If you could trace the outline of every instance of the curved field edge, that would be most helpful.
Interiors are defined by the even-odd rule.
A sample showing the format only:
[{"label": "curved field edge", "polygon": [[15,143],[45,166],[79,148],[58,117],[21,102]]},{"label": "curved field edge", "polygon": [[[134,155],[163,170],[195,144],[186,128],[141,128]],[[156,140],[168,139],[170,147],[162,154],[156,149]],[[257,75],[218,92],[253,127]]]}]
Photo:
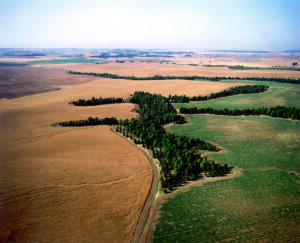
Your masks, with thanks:
[{"label": "curved field edge", "polygon": [[160,196],[159,195],[162,191],[159,182],[160,181],[159,174],[160,171],[159,166],[154,160],[149,151],[141,146],[136,145],[133,141],[128,138],[124,137],[121,133],[116,132],[112,127],[110,130],[124,139],[134,145],[141,151],[142,151],[148,160],[152,168],[152,177],[151,186],[149,192],[145,201],[138,220],[131,242],[140,242],[146,223],[147,223],[150,211],[151,211],[152,203],[156,197]]},{"label": "curved field edge", "polygon": [[194,137],[200,137],[204,140],[219,144],[227,152],[221,153],[209,153],[211,158],[224,162],[234,166],[245,169],[255,168],[276,167],[285,170],[289,170],[300,171],[300,166],[298,162],[300,159],[299,145],[300,139],[300,125],[299,121],[280,119],[268,117],[237,117],[206,115],[189,115],[185,116],[190,120],[190,124],[169,127],[169,131],[172,133]]},{"label": "curved field edge", "polygon": [[222,83],[233,83],[256,84],[258,85],[263,84],[270,86],[269,90],[263,93],[254,94],[248,95],[240,94],[235,96],[225,97],[220,98],[203,102],[184,103],[178,104],[173,104],[177,108],[185,107],[188,108],[192,107],[203,108],[212,107],[216,109],[225,109],[223,108],[233,109],[258,108],[264,106],[264,107],[281,106],[294,106],[299,108],[300,106],[298,101],[300,97],[300,85],[294,84],[256,81],[246,81],[238,80],[236,81],[222,81]]},{"label": "curved field edge", "polygon": [[150,150],[137,145],[130,139],[123,136],[119,133],[112,129],[111,130],[119,135],[132,144],[136,146],[144,153],[151,165],[153,170],[153,178],[150,191],[148,195],[142,210],[141,215],[138,221],[133,238],[132,238],[131,242],[150,242],[155,226],[155,221],[158,217],[158,214],[162,203],[176,195],[177,193],[187,191],[190,187],[199,186],[211,182],[230,179],[240,176],[242,170],[236,167],[232,169],[230,173],[223,176],[213,177],[204,177],[194,181],[188,182],[184,185],[175,190],[170,193],[164,193],[161,186],[160,179],[160,171],[161,169],[158,160],[153,158]]},{"label": "curved field edge", "polygon": [[159,196],[161,197],[156,198],[153,204],[149,215],[149,219],[146,225],[140,242],[151,242],[152,237],[156,226],[156,222],[159,218],[161,213],[161,208],[166,201],[171,199],[177,195],[177,193],[182,193],[187,192],[190,188],[195,187],[201,186],[207,183],[213,182],[215,181],[226,180],[234,178],[240,176],[242,170],[236,167],[232,169],[231,173],[224,176],[218,177],[208,177],[202,178],[198,180],[190,182],[169,194],[163,194]]},{"label": "curved field edge", "polygon": [[[240,177],[225,181],[220,181],[193,188],[186,192],[177,194],[165,202],[161,208],[160,217],[157,222],[153,236],[153,242],[180,242],[243,241],[256,241],[260,240],[273,241],[286,241],[296,239],[300,237],[299,233],[296,229],[300,226],[298,221],[300,208],[299,199],[299,178],[297,174],[299,167],[297,162],[300,155],[299,150],[299,142],[300,128],[299,124],[292,121],[262,117],[218,117],[209,115],[201,116],[188,116],[192,123],[184,125],[170,127],[170,131],[179,134],[199,136],[209,141],[216,142],[225,148],[225,153],[209,153],[210,157],[223,161],[230,161],[230,164],[244,168]],[[265,150],[270,146],[266,141],[274,143],[269,149],[269,153],[265,154]],[[247,143],[247,137],[252,137],[253,142]],[[272,130],[267,129],[265,125],[274,126]],[[281,152],[282,147],[289,151]],[[229,119],[236,123],[228,123]],[[224,126],[232,125],[224,130]],[[257,132],[253,127],[260,128]],[[242,134],[245,130],[244,136],[236,136]],[[286,141],[289,137],[290,141]]]}]

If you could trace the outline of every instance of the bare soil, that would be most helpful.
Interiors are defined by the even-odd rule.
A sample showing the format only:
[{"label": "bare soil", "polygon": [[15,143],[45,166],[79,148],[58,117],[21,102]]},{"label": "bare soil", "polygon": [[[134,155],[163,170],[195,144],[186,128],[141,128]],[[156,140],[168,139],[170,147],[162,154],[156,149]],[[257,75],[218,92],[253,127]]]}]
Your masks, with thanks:
[{"label": "bare soil", "polygon": [[15,98],[23,96],[35,94],[43,92],[53,91],[58,89],[57,85],[68,85],[82,83],[87,82],[94,79],[92,78],[94,77],[84,76],[71,77],[66,70],[62,69],[56,69],[54,68],[48,69],[40,67],[24,67],[4,66],[0,66],[0,98]]}]

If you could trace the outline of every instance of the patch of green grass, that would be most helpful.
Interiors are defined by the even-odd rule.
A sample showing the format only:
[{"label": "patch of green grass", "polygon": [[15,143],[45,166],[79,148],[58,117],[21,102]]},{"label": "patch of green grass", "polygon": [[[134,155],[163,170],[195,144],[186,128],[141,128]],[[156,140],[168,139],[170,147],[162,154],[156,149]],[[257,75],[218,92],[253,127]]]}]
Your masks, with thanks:
[{"label": "patch of green grass", "polygon": [[[193,187],[188,192],[179,192],[165,202],[160,213],[153,236],[153,242],[256,242],[260,241],[275,242],[295,242],[300,239],[299,229],[300,225],[300,177],[296,175],[300,170],[300,122],[261,116],[262,117],[236,117],[205,115],[188,115],[189,124],[172,126],[168,129],[172,133],[198,138],[215,143],[226,150],[218,153],[206,153],[210,158],[242,169],[242,175],[233,179],[216,181]],[[225,80],[226,83],[266,84],[272,88],[269,92],[258,94],[231,96],[203,102],[184,104],[175,104],[176,107],[211,107],[217,109],[235,109],[278,106],[276,105],[300,107],[300,86],[296,84],[239,80]]]},{"label": "patch of green grass", "polygon": [[216,153],[210,154],[210,157],[244,169],[255,168],[275,167],[286,170],[295,170],[300,172],[300,121],[285,120],[280,118],[262,117],[236,117],[205,115],[190,115],[186,117],[192,122],[188,124],[170,127],[169,131],[176,134],[200,138],[217,144],[225,149],[226,153]]},{"label": "patch of green grass", "polygon": [[63,59],[44,60],[36,60],[24,62],[0,62],[0,66],[18,66],[34,64],[58,64],[77,63],[102,63],[104,62],[103,59],[96,59],[78,58],[65,58]]},{"label": "patch of green grass", "polygon": [[199,138],[216,143],[225,149],[225,152],[209,153],[209,157],[243,169],[242,175],[236,178],[206,183],[201,186],[192,186],[189,191],[176,193],[163,204],[153,237],[153,242],[256,242],[260,241],[275,242],[293,242],[300,238],[299,228],[300,206],[300,178],[292,171],[300,172],[300,122],[266,117],[231,117],[207,115],[187,115],[191,123],[184,125],[171,126],[169,131],[176,134]]},{"label": "patch of green grass", "polygon": [[29,65],[24,63],[19,62],[0,62],[0,66],[24,66]]},{"label": "patch of green grass", "polygon": [[34,61],[30,61],[29,64],[59,64],[76,63],[100,63],[104,61],[101,59],[96,59],[78,58],[68,58],[66,59],[58,59],[48,60]]},{"label": "patch of green grass", "polygon": [[300,88],[300,86],[299,84],[283,83],[278,82],[264,81],[246,80],[223,80],[218,82],[225,83],[239,83],[250,84],[255,85],[253,84],[262,85],[266,85],[272,87],[277,87],[294,88]]},{"label": "patch of green grass", "polygon": [[300,236],[299,230],[300,224],[299,219],[300,203],[300,186],[299,188],[300,179],[296,176],[282,171],[274,170],[268,171],[245,171],[242,176],[234,179],[213,182],[207,183],[200,187],[194,186],[189,191],[178,193],[163,204],[153,237],[153,242],[226,242],[224,241],[245,242],[249,241],[253,242],[264,241],[270,242],[279,241],[285,242],[298,239]]},{"label": "patch of green grass", "polygon": [[233,109],[256,108],[261,107],[284,106],[291,106],[300,107],[300,85],[295,84],[281,83],[270,82],[254,81],[226,81],[226,83],[236,83],[259,84],[264,84],[270,86],[271,88],[270,90],[264,93],[252,94],[243,94],[239,95],[220,98],[206,101],[202,102],[189,103],[179,104],[175,104],[175,108],[186,107],[195,107],[202,108],[211,107],[217,109],[225,109],[223,108]]}]

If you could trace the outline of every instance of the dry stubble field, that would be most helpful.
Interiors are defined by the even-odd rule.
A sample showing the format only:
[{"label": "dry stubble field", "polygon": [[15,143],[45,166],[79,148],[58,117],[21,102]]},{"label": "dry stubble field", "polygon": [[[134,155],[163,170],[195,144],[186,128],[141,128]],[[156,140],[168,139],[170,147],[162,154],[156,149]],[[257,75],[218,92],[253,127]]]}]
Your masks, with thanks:
[{"label": "dry stubble field", "polygon": [[141,151],[105,127],[69,128],[53,127],[50,125],[58,121],[85,119],[89,116],[107,117],[112,116],[122,119],[136,117],[135,113],[131,112],[135,105],[130,104],[119,104],[91,107],[74,107],[67,103],[80,98],[100,97],[125,97],[137,90],[143,90],[155,93],[170,94],[203,95],[225,89],[234,85],[203,82],[193,82],[181,80],[170,81],[136,81],[93,78],[93,81],[86,82],[81,84],[60,86],[60,90],[12,99],[0,99],[0,127],[1,139],[0,153],[1,157],[0,170],[0,242],[12,241],[21,242],[37,241],[42,242],[102,242],[129,242],[132,236],[143,205],[151,185],[152,176],[151,167],[147,159]]},{"label": "dry stubble field", "polygon": [[[0,238],[2,242],[11,241],[24,242],[35,241],[62,242],[109,241],[130,240],[137,220],[150,186],[152,177],[150,165],[142,153],[124,140],[110,131],[108,127],[78,128],[65,129],[58,127],[51,127],[52,123],[62,120],[75,119],[82,119],[89,115],[104,117],[108,115],[124,119],[137,116],[130,111],[134,106],[129,104],[111,105],[81,112],[75,107],[68,105],[65,98],[53,92],[11,100],[2,100],[1,109],[1,183],[1,210],[1,233]],[[57,95],[57,100],[52,96]]]},{"label": "dry stubble field", "polygon": [[121,75],[135,76],[144,77],[158,75],[190,76],[195,75],[211,77],[264,77],[269,78],[273,77],[282,78],[291,78],[298,79],[300,76],[300,71],[282,70],[237,70],[229,69],[226,67],[213,67],[193,66],[185,65],[167,64],[145,63],[119,63],[97,64],[88,63],[86,64],[75,64],[51,65],[47,65],[48,68],[54,68],[61,67],[68,70],[83,72],[109,73]]}]

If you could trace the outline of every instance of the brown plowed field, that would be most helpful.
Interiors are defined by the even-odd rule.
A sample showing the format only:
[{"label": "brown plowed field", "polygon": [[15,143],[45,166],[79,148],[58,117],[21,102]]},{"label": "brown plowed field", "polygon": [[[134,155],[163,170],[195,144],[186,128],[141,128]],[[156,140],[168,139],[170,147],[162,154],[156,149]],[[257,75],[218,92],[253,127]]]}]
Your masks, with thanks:
[{"label": "brown plowed field", "polygon": [[226,76],[235,77],[264,77],[291,78],[300,79],[300,71],[280,70],[237,70],[229,69],[225,67],[213,67],[193,66],[183,65],[165,64],[143,63],[110,63],[108,64],[74,64],[52,65],[47,65],[47,67],[52,68],[56,68],[61,67],[67,70],[71,70],[75,71],[86,72],[111,73],[121,75],[131,75],[143,77],[158,75],[162,75],[189,76],[195,75],[213,77],[222,77]]},{"label": "brown plowed field", "polygon": [[[233,85],[229,84],[202,82],[191,82],[182,80],[156,81],[138,81],[102,79],[93,77],[93,81],[75,85],[60,86],[61,90],[22,97],[15,99],[4,99],[0,100],[0,214],[0,242],[28,242],[32,241],[47,242],[130,242],[152,181],[152,169],[145,155],[133,145],[110,131],[108,127],[64,128],[50,126],[58,121],[85,119],[89,116],[107,117],[112,116],[122,119],[137,117],[132,111],[134,104],[115,104],[91,107],[75,107],[67,103],[80,98],[100,97],[125,97],[137,90],[143,90],[167,95],[171,93],[192,95],[205,94],[222,90]],[[71,81],[74,75],[70,75]]]},{"label": "brown plowed field", "polygon": [[0,66],[0,98],[13,98],[45,92],[52,91],[57,89],[56,85],[66,85],[77,84],[87,82],[93,80],[93,77],[87,76],[83,76],[71,77],[66,70],[62,69],[58,69],[54,68],[48,69],[41,67],[26,67],[4,66]]}]

